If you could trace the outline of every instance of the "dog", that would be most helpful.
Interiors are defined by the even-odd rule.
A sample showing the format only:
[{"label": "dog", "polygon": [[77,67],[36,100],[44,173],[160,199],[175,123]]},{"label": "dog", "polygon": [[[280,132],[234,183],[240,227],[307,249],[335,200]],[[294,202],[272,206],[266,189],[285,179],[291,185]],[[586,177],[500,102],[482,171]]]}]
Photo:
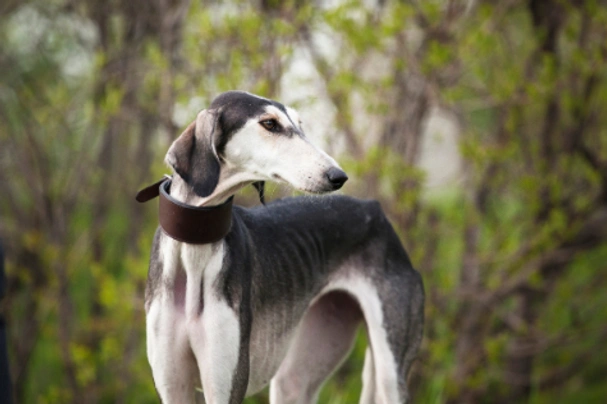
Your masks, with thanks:
[{"label": "dog", "polygon": [[[248,209],[230,205],[235,191],[255,183],[263,202],[263,182],[280,181],[306,193],[321,194],[339,189],[348,178],[334,159],[308,142],[296,111],[277,102],[245,92],[233,91],[219,95],[170,146],[165,161],[174,173],[158,190],[179,209],[208,210],[211,218],[228,215],[226,230],[210,241],[192,242],[169,234],[170,223],[157,229],[154,237],[145,296],[147,352],[157,393],[164,404],[195,402],[196,389],[201,386],[207,404],[238,403],[270,384],[270,403],[315,403],[321,386],[350,352],[359,326],[365,324],[369,342],[365,355],[361,403],[408,403],[407,374],[422,342],[424,297],[423,284],[378,202],[335,195],[286,198]],[[192,223],[193,219],[185,219],[184,227],[203,228],[206,223]],[[223,206],[221,215],[211,209]],[[206,229],[214,232],[215,223]]]}]

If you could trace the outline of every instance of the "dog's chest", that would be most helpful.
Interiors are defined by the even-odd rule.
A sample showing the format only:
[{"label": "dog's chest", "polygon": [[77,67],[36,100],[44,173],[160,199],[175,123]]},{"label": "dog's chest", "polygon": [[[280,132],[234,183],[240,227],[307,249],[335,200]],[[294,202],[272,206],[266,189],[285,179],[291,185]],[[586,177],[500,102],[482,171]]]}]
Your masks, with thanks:
[{"label": "dog's chest", "polygon": [[[185,324],[192,349],[196,350],[199,343],[206,344],[199,337],[211,333],[232,333],[225,329],[202,329],[210,325],[223,323],[222,319],[213,319],[215,311],[212,305],[221,305],[228,308],[222,288],[217,287],[221,284],[222,271],[230,269],[223,266],[226,245],[222,243],[214,249],[186,246],[182,246],[179,252],[180,261],[186,274],[185,289],[182,303],[173,298],[174,307],[183,306],[184,315],[180,318]],[[247,395],[253,394],[263,389],[275,374],[286,354],[296,326],[293,319],[298,317],[291,306],[281,305],[281,310],[266,310],[262,313],[257,312],[253,316],[249,347],[249,359],[250,369]],[[180,275],[176,272],[174,294],[178,297]],[[230,347],[223,347],[228,350],[242,349],[235,340]],[[196,355],[199,361],[212,360],[201,355]],[[239,335],[242,330],[233,330]]]}]

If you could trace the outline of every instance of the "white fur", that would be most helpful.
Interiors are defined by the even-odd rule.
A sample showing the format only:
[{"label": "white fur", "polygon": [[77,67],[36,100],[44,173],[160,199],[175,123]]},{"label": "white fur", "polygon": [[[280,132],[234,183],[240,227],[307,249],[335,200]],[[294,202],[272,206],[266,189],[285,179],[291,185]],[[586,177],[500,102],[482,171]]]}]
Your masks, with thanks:
[{"label": "white fur", "polygon": [[299,115],[297,111],[292,108],[286,106],[286,110],[288,115],[293,123],[298,126],[301,131],[302,128],[302,123]]},{"label": "white fur", "polygon": [[374,393],[375,395],[375,374],[373,353],[370,347],[367,347],[365,353],[364,365],[363,370],[363,386],[360,399],[360,404],[374,404],[375,402]]},{"label": "white fur", "polygon": [[[201,382],[209,404],[217,404],[228,403],[232,377],[238,361],[239,343],[240,336],[238,319],[235,313],[213,290],[223,263],[224,247],[223,242],[207,245],[194,246],[178,242],[165,236],[161,245],[161,257],[163,261],[163,284],[172,285],[185,275],[186,281],[185,295],[182,302],[164,292],[152,301],[148,314],[147,321],[148,357],[153,371],[156,387],[164,403],[193,403],[195,387],[199,387]],[[204,308],[201,316],[200,309],[201,295],[204,302]],[[184,274],[179,273],[182,266]]]},{"label": "white fur", "polygon": [[[156,387],[161,398],[166,403],[193,402],[196,376],[196,366],[190,348],[185,311],[185,305],[175,301],[175,297],[166,292],[169,288],[160,288],[160,294],[152,301],[148,311],[146,324],[147,332],[147,351]],[[185,276],[178,273],[181,244],[165,236],[161,245],[160,254],[163,260],[163,285],[172,286],[179,281],[179,276]]]}]

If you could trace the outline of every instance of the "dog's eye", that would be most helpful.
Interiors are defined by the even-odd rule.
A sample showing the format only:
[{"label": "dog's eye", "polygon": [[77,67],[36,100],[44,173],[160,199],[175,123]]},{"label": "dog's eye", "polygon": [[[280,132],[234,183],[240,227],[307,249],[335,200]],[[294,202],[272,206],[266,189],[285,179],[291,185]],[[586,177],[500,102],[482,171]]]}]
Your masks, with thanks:
[{"label": "dog's eye", "polygon": [[269,120],[264,120],[259,123],[267,130],[270,131],[276,130],[278,126],[278,125],[277,121],[274,119],[267,119]]}]

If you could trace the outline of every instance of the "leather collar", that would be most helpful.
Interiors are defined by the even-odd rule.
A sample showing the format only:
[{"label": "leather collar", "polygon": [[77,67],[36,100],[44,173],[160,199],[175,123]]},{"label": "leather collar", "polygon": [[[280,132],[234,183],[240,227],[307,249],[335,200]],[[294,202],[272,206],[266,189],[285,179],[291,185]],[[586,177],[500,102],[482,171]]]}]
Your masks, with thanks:
[{"label": "leather collar", "polygon": [[232,207],[233,197],[231,197],[223,204],[211,207],[197,207],[185,204],[176,200],[169,194],[171,183],[170,177],[166,177],[156,183],[139,191],[136,197],[137,201],[141,203],[146,202],[160,195],[159,210],[159,221],[163,231],[175,240],[191,244],[206,244],[216,242],[224,238],[230,232],[232,217]]}]

